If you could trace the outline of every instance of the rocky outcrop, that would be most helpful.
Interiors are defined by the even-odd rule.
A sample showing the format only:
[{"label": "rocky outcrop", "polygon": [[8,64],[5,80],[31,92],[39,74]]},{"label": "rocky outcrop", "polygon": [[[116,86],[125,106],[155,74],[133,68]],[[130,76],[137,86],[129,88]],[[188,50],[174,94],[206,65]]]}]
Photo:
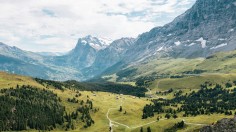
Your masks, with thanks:
[{"label": "rocky outcrop", "polygon": [[227,118],[217,121],[217,123],[212,126],[206,126],[201,129],[200,128],[200,132],[236,132],[236,116],[233,118],[227,119]]}]

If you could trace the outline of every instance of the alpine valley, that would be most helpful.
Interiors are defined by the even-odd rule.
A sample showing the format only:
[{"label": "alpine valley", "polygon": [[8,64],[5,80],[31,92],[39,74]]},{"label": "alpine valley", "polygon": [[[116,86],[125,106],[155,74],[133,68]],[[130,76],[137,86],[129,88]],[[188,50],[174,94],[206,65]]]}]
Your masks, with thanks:
[{"label": "alpine valley", "polygon": [[108,39],[100,38],[89,35],[79,39],[74,49],[66,53],[34,52],[22,50],[14,46],[9,46],[4,43],[0,43],[0,105],[0,131],[80,131],[99,132],[103,131],[152,132],[196,132],[232,132],[236,131],[236,85],[236,0],[196,0],[195,4],[189,9],[169,23],[163,26],[154,28],[147,32],[141,34],[136,38],[125,37],[112,41]]}]

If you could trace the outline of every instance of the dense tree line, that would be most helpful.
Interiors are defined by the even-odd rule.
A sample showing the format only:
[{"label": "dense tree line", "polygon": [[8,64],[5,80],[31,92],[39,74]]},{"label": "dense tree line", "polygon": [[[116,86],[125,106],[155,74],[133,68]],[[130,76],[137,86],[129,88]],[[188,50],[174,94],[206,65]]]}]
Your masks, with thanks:
[{"label": "dense tree line", "polygon": [[192,71],[186,71],[182,73],[184,74],[200,74],[206,72],[206,70],[195,69]]},{"label": "dense tree line", "polygon": [[50,80],[46,80],[37,78],[35,78],[36,81],[46,87],[50,86],[48,85],[52,86],[57,89],[63,90],[63,85],[64,87],[63,83],[58,81],[58,82]]},{"label": "dense tree line", "polygon": [[46,80],[36,78],[35,80],[41,84],[45,86],[45,84],[54,86],[56,88],[61,89],[66,88],[79,90],[90,91],[96,91],[109,92],[119,94],[131,95],[139,97],[143,97],[145,96],[145,92],[147,92],[147,89],[143,87],[138,87],[129,85],[119,84],[108,82],[100,83],[84,82],[80,82],[73,80],[62,82]]},{"label": "dense tree line", "polygon": [[[18,84],[16,88],[4,89],[0,90],[0,105],[1,103],[0,112],[0,131],[17,131],[30,129],[43,130],[49,131],[54,129],[58,125],[59,125],[66,130],[74,129],[76,128],[75,121],[83,121],[85,129],[95,123],[94,122],[90,114],[90,111],[96,112],[99,110],[93,107],[93,102],[88,99],[85,103],[83,100],[79,100],[75,98],[69,99],[67,101],[74,103],[78,103],[78,107],[75,111],[71,113],[67,113],[64,106],[60,103],[62,99],[55,94],[51,91],[43,89],[34,88],[30,86],[26,86],[24,85],[19,88]],[[81,95],[81,93],[77,92],[77,95]]]},{"label": "dense tree line", "polygon": [[153,117],[155,112],[156,113],[165,113],[169,114],[168,118],[169,116],[175,117],[176,113],[184,112],[183,116],[194,116],[208,114],[219,113],[227,115],[231,115],[235,113],[231,112],[236,109],[236,88],[232,89],[228,89],[228,84],[225,85],[226,88],[218,84],[213,85],[212,83],[204,83],[206,84],[202,84],[200,90],[196,92],[194,91],[193,91],[189,94],[184,94],[183,96],[181,92],[177,92],[175,98],[167,100],[165,99],[156,99],[151,101],[154,103],[149,104],[144,107],[143,112],[142,118],[144,119],[149,117]]},{"label": "dense tree line", "polygon": [[22,86],[22,87],[14,89],[13,88],[9,89],[2,89],[0,92],[0,105],[1,103],[0,112],[0,131],[25,130],[29,128],[31,129],[44,130],[51,130],[55,128],[57,124],[62,125],[64,121],[63,116],[65,109],[60,103],[57,96],[50,91],[37,89],[30,86]]}]

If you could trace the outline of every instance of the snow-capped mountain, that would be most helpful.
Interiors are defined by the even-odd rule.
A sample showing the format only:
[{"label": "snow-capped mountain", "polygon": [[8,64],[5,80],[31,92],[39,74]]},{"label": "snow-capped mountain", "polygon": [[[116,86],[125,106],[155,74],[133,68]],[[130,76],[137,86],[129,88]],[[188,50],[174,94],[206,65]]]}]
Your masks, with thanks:
[{"label": "snow-capped mountain", "polygon": [[108,68],[114,65],[120,61],[124,56],[127,50],[134,44],[135,40],[134,38],[123,38],[116,40],[111,43],[108,47],[98,52],[93,64],[89,67],[84,70],[84,75],[88,77],[89,78],[93,77],[99,74],[100,74]]},{"label": "snow-capped mountain", "polygon": [[99,38],[88,35],[88,36],[81,38],[79,38],[75,48],[65,55],[61,56],[56,56],[49,60],[53,62],[50,62],[50,63],[62,66],[66,66],[76,68],[80,70],[92,66],[97,56],[98,52],[104,49],[110,45],[111,41],[112,40],[107,39]]},{"label": "snow-capped mountain", "polygon": [[[116,40],[112,42],[106,39],[93,37],[90,35],[79,39],[75,48],[65,55],[57,56],[43,56],[34,53],[21,50],[15,47],[10,47],[0,43],[0,55],[16,59],[28,63],[36,65],[42,65],[51,69],[41,73],[47,75],[48,79],[65,80],[70,79],[85,80],[108,72],[115,72],[125,68],[131,65],[138,65],[144,61],[155,58],[166,57],[196,58],[197,57],[206,57],[214,53],[221,51],[236,50],[236,0],[197,0],[193,6],[183,14],[179,16],[171,22],[161,27],[156,27],[149,31],[140,35],[136,38],[124,38]],[[4,67],[8,64],[5,60]],[[17,67],[17,62],[14,66]]]},{"label": "snow-capped mountain", "polygon": [[80,38],[78,41],[78,42],[77,46],[84,45],[88,45],[97,51],[104,49],[109,46],[112,42],[113,41],[108,39],[102,38],[100,38],[94,37],[90,35],[87,36],[83,38]]}]

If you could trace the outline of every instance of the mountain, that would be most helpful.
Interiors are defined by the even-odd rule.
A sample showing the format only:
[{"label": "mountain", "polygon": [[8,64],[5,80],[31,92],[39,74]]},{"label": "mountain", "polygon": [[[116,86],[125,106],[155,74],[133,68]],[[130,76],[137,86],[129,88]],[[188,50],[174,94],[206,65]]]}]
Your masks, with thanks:
[{"label": "mountain", "polygon": [[[143,63],[147,63],[152,60],[159,58],[164,58],[168,57],[175,58],[195,58],[202,57],[204,58],[221,51],[228,51],[236,49],[236,31],[236,5],[235,0],[197,0],[195,4],[191,8],[171,22],[161,27],[156,27],[149,31],[138,36],[135,42],[126,52],[121,60],[119,60],[120,66],[115,65],[115,67],[122,67],[122,69],[126,69],[131,66],[138,66]],[[117,72],[115,69],[113,73]],[[109,67],[109,72],[111,69]]]},{"label": "mountain", "polygon": [[137,42],[131,49],[127,51],[127,56],[133,56],[130,61],[139,60],[153,56],[164,57],[168,56],[175,57],[191,58],[202,57],[206,57],[216,52],[234,50],[236,47],[235,43],[236,39],[236,7],[235,0],[197,0],[193,7],[188,10],[183,14],[179,16],[172,22],[162,27],[157,27],[146,33],[141,34],[138,38]]},{"label": "mountain", "polygon": [[104,49],[109,46],[109,45],[111,42],[112,41],[100,38],[93,37],[90,35],[79,39],[75,48],[73,49],[68,53],[66,55],[53,57],[53,62],[51,63],[62,66],[67,66],[76,68],[80,70],[91,66],[94,62],[99,51]]},{"label": "mountain", "polygon": [[[140,35],[136,38],[122,38],[112,42],[106,39],[94,37],[90,35],[79,39],[76,47],[66,54],[58,56],[47,54],[41,55],[38,53],[24,51],[16,47],[11,47],[1,43],[0,46],[1,55],[19,60],[26,63],[44,66],[53,70],[49,72],[47,71],[41,73],[47,75],[47,79],[52,79],[61,80],[70,79],[85,80],[109,74],[121,73],[125,74],[121,71],[125,71],[129,73],[136,70],[131,67],[139,67],[152,62],[152,67],[155,66],[153,62],[161,58],[184,58],[186,59],[205,58],[215,53],[222,51],[228,51],[236,49],[236,4],[235,0],[198,0],[191,8],[171,22],[161,27],[156,27],[149,31]],[[193,62],[199,62],[197,60]]]},{"label": "mountain", "polygon": [[[92,66],[87,68],[84,73],[87,78],[91,78],[102,73],[103,72],[108,68],[120,62],[123,58],[126,52],[134,43],[136,39],[132,38],[122,38],[117,40],[116,40],[111,43],[108,47],[104,49],[99,51],[97,54],[96,58],[93,63]],[[113,68],[112,70],[114,70]]]},{"label": "mountain", "polygon": [[68,53],[58,52],[35,52],[38,54],[42,56],[61,56],[66,54]]},{"label": "mountain", "polygon": [[19,59],[32,63],[41,62],[43,61],[43,57],[35,53],[27,51],[24,51],[14,46],[12,46],[12,47],[5,44],[1,42],[0,43],[0,54],[6,56],[14,58]]},{"label": "mountain", "polygon": [[58,66],[54,64],[48,63],[48,61],[47,60],[51,57],[39,55],[38,53],[31,52],[22,50],[14,46],[9,46],[3,43],[0,43],[0,70],[6,71],[12,73],[20,74],[25,75],[42,78],[44,78],[56,80],[61,80],[76,79],[80,79],[81,75],[81,74],[78,70],[71,68]]}]

